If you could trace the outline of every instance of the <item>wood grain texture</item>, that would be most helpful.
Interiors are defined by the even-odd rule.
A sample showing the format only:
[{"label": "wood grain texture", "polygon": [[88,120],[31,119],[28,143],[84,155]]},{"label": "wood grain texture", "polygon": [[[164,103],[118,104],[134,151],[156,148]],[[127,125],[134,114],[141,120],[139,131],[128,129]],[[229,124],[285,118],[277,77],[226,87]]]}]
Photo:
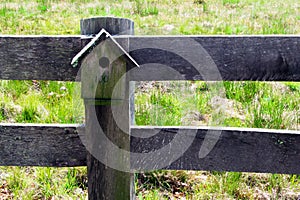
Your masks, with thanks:
[{"label": "wood grain texture", "polygon": [[[196,134],[191,145],[185,153],[177,160],[170,165],[166,167],[167,169],[233,171],[273,173],[294,174],[300,174],[300,168],[299,164],[300,158],[300,131],[288,131],[261,129],[224,128],[219,140],[211,152],[204,159],[199,159],[198,154],[208,129],[199,127],[168,127],[164,128],[154,127],[145,127],[135,126],[131,128],[132,135],[140,135],[140,138],[131,136],[131,152],[141,152],[145,153],[162,148],[168,144],[172,144],[172,141],[180,129],[183,133],[191,130],[195,130]],[[0,124],[0,166],[53,166],[57,167],[68,166],[86,166],[86,149],[81,142],[80,138],[77,131],[77,125],[52,125],[30,124]],[[133,163],[134,169],[138,170],[143,169],[148,170],[149,163],[145,163],[141,160],[139,166]],[[154,136],[147,138],[141,138],[153,134]],[[99,162],[92,164],[99,166]]]},{"label": "wood grain texture", "polygon": [[[209,154],[203,158],[199,159],[199,151],[208,130],[214,130],[213,128],[189,127],[171,127],[167,128],[151,127],[142,127],[136,126],[131,129],[134,136],[138,134],[142,136],[153,135],[152,137],[146,138],[131,138],[131,152],[143,152],[145,153],[160,149],[167,146],[171,149],[173,141],[179,130],[187,133],[194,129],[195,134],[186,134],[186,140],[193,139],[192,143],[179,159],[166,167],[166,169],[187,170],[204,170],[227,171],[254,172],[271,173],[300,174],[300,131],[288,131],[260,129],[224,128],[217,143]],[[150,165],[142,160],[137,164],[135,160],[136,169],[140,168],[143,169]],[[184,140],[180,143],[184,144]]]},{"label": "wood grain texture", "polygon": [[[130,54],[142,68],[133,70],[132,75],[132,80],[140,81],[145,80],[221,80],[233,80],[288,81],[300,81],[300,57],[297,55],[300,50],[300,37],[296,36],[206,36],[200,37],[196,36],[174,37],[139,37],[135,36],[130,38]],[[211,60],[214,62],[221,76],[215,76],[214,72],[211,68]],[[148,63],[157,63],[154,65],[145,65]],[[196,64],[191,64],[192,59]],[[163,65],[168,67],[162,67],[158,65]]]},{"label": "wood grain texture", "polygon": [[[87,159],[88,177],[89,199],[131,199],[133,189],[134,187],[132,184],[134,183],[132,174],[119,169],[123,169],[128,171],[130,162],[128,156],[121,153],[122,150],[129,150],[129,135],[123,132],[123,131],[114,120],[111,106],[109,105],[104,106],[86,105],[85,109],[86,111],[86,130],[88,145],[87,144],[88,150]],[[112,142],[116,147],[120,148],[120,151],[111,148]],[[124,111],[124,112],[118,114],[122,115],[129,112]],[[117,170],[112,168],[112,162],[114,167],[120,170]],[[128,116],[126,121],[129,123]]]},{"label": "wood grain texture", "polygon": [[[121,84],[117,84],[121,77],[126,74],[127,64],[123,57],[119,47],[115,45],[113,41],[105,40],[105,42],[96,46],[84,59],[82,63],[82,96],[85,100],[86,131],[88,152],[87,157],[88,181],[88,195],[90,200],[102,199],[105,200],[124,200],[135,199],[134,182],[134,175],[128,172],[130,165],[129,154],[124,155],[121,150],[125,150],[130,151],[129,121],[129,103],[128,99],[129,83],[127,78],[121,79]],[[133,34],[133,23],[131,20],[119,18],[89,18],[81,21],[81,34],[97,34],[103,28],[114,34]],[[113,109],[120,111],[115,114],[121,116],[123,126],[121,129],[113,116]],[[121,42],[124,49],[128,49],[129,42],[125,38],[125,41]],[[117,103],[115,106],[111,105],[111,100],[115,100],[119,101],[124,99],[123,103]],[[110,146],[111,142],[117,146],[117,150],[113,151]],[[112,95],[114,89],[117,95]]]},{"label": "wood grain texture", "polygon": [[61,167],[66,166],[70,167],[73,166],[82,166],[86,165],[86,150],[82,143],[78,134],[79,126],[77,125],[62,125],[22,124],[0,124],[0,166],[50,166]]},{"label": "wood grain texture", "polygon": [[15,80],[46,80],[69,81],[75,80],[76,76],[78,72],[78,68],[73,68],[70,63],[72,59],[82,48],[81,36],[71,36],[67,37],[61,36],[0,36],[0,79]]},{"label": "wood grain texture", "polygon": [[[193,55],[200,66],[205,64],[207,60],[195,53],[198,49],[197,44],[201,46],[205,51],[214,62],[219,72],[222,80],[255,80],[278,81],[300,81],[300,58],[298,55],[300,48],[300,37],[296,36],[198,36],[168,37],[147,37],[129,36],[130,55],[141,65],[141,68],[136,68],[130,72],[132,81],[159,80],[219,80],[219,76],[211,76],[204,74],[210,71],[203,67],[200,71],[194,68],[184,55],[188,54]],[[80,68],[74,68],[69,64],[73,58],[90,39],[85,39],[81,40],[81,36],[0,36],[0,79],[27,80],[59,80],[74,81],[79,69]],[[121,44],[123,40],[128,40],[128,36],[114,36]],[[167,49],[161,44],[169,44]],[[178,56],[178,52],[181,52],[183,56]],[[156,63],[151,65],[144,65],[148,63]],[[161,65],[169,66],[167,68],[161,66]]]},{"label": "wood grain texture", "polygon": [[134,22],[131,20],[125,18],[109,17],[93,17],[95,18],[82,19],[80,22],[81,30],[81,34],[84,35],[94,35],[100,32],[102,28],[105,28],[107,32],[108,32],[112,35],[133,35],[134,33]]}]

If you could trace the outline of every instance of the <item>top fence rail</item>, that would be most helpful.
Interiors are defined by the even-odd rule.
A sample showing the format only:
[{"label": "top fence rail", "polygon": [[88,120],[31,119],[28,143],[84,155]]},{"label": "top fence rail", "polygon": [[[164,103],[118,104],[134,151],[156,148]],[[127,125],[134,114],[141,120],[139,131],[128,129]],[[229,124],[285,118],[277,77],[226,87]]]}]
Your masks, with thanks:
[{"label": "top fence rail", "polygon": [[[175,36],[161,37],[156,36],[152,37],[130,36],[113,36],[121,44],[125,43],[129,46],[129,53],[141,67],[136,70],[131,70],[130,75],[130,80],[134,81],[163,80],[203,80],[207,81],[224,80],[234,81],[242,80],[265,81],[300,81],[300,56],[297,55],[300,50],[300,37],[296,36]],[[9,80],[44,80],[67,81],[75,81],[79,68],[72,67],[70,63],[72,59],[91,39],[81,36],[0,36],[0,79]],[[207,54],[218,69],[220,77],[209,76],[203,77],[203,74],[194,68],[192,63],[180,56],[180,52],[186,56],[191,51],[197,56],[197,44],[201,47],[201,51],[205,51],[206,57],[198,57],[198,64],[205,66]],[[170,67],[175,73],[161,73],[160,68],[163,65]],[[202,69],[205,74],[205,67]],[[174,51],[179,53],[174,55]]]}]

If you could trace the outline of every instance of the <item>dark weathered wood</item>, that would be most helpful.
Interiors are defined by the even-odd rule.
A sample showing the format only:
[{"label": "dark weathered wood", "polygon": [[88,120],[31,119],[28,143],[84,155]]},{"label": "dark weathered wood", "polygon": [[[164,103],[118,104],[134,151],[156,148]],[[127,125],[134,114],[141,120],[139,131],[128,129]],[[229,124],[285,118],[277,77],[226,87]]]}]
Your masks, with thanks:
[{"label": "dark weathered wood", "polygon": [[[172,163],[167,169],[194,170],[238,171],[251,172],[295,174],[300,174],[300,131],[293,131],[262,129],[238,128],[224,128],[219,140],[211,152],[203,159],[198,158],[199,150],[202,144],[208,128],[194,127],[145,127],[135,126],[131,128],[132,135],[139,135],[140,138],[131,136],[131,152],[149,152],[163,147],[172,142],[176,133],[180,130],[190,132],[196,132],[196,136],[192,144],[181,158]],[[53,166],[57,167],[68,166],[86,166],[86,149],[83,145],[77,131],[80,127],[77,125],[56,125],[34,124],[0,124],[0,166]],[[134,169],[144,169],[149,170],[149,163],[143,163],[141,159],[141,164],[132,163]],[[91,160],[92,169],[105,166],[97,162]],[[157,134],[149,138],[141,138],[155,133]],[[190,137],[194,137],[188,134],[186,140]],[[105,109],[111,109],[108,105]],[[123,134],[119,132],[115,134]]]},{"label": "dark weathered wood", "polygon": [[82,166],[86,165],[86,152],[78,134],[79,127],[78,125],[58,124],[51,125],[41,124],[0,124],[0,166],[53,166],[58,167],[69,166]]},{"label": "dark weathered wood", "polygon": [[95,18],[82,19],[80,22],[81,30],[81,34],[84,35],[94,35],[100,32],[101,29],[104,28],[112,35],[134,35],[134,22],[131,20],[123,18],[109,17],[93,17]]},{"label": "dark weathered wood", "polygon": [[[127,69],[126,59],[122,55],[122,51],[111,40],[106,38],[105,42],[94,47],[84,59],[81,64],[82,70],[81,76],[82,86],[82,96],[85,100],[87,146],[88,152],[87,156],[88,178],[88,191],[89,199],[122,200],[135,199],[133,174],[129,173],[130,165],[129,154],[123,154],[122,151],[129,152],[130,148],[129,121],[129,103],[128,99],[129,87],[129,83],[128,78],[122,79],[121,84],[117,84],[122,76],[126,73]],[[90,19],[85,19],[81,21],[81,30],[82,34],[96,34],[103,28],[114,34],[133,34],[133,21],[119,18],[92,18]],[[123,128],[115,120],[112,109],[117,110],[117,114],[122,120]],[[123,40],[125,50],[128,50],[128,39]],[[115,145],[116,150],[111,149],[110,143]],[[113,90],[117,92],[113,96]]]},{"label": "dark weathered wood", "polygon": [[[190,133],[194,132],[197,134],[187,134],[185,140],[194,140],[185,153],[177,160],[170,165],[165,169],[190,170],[205,170],[228,171],[253,172],[271,173],[300,174],[300,131],[295,131],[260,129],[234,128],[224,128],[217,143],[209,154],[200,160],[199,155],[199,151],[208,130],[219,130],[219,129],[200,127],[171,127],[167,128],[153,127],[140,127],[138,126],[130,128],[133,135],[139,135],[144,136],[157,134],[148,138],[141,138],[131,137],[131,152],[142,152],[147,153],[161,148],[166,146],[172,148],[172,141],[179,130]],[[140,160],[140,163],[131,163],[136,168],[146,169],[151,165]],[[181,144],[184,144],[184,139]]]},{"label": "dark weathered wood", "polygon": [[[131,55],[142,67],[132,71],[131,76],[131,80],[141,81],[146,80],[199,80],[206,79],[200,75],[186,59],[174,54],[179,51],[198,56],[195,52],[198,47],[189,47],[188,43],[201,45],[211,57],[214,61],[220,73],[223,80],[255,80],[278,81],[300,81],[300,58],[297,53],[300,49],[300,37],[296,36],[200,36],[166,37],[144,37],[130,36],[129,41]],[[74,80],[78,72],[79,68],[73,68],[70,64],[72,59],[81,49],[88,40],[88,39],[81,40],[81,36],[0,36],[0,79],[27,80]],[[172,73],[161,70],[161,65],[166,65],[180,73]],[[123,40],[128,41],[128,36],[114,36],[121,44]],[[168,43],[170,48],[166,51],[161,49],[163,43]],[[204,59],[199,57],[199,64],[203,63]],[[158,64],[145,66],[146,63],[158,63]],[[211,77],[211,81],[217,78]]]},{"label": "dark weathered wood", "polygon": [[[114,120],[114,118],[111,105],[104,105],[100,106],[90,105],[87,103],[85,108],[86,110],[86,131],[90,147],[88,147],[89,151],[87,158],[88,176],[89,198],[92,199],[130,199],[132,190],[134,192],[132,185],[133,181],[133,177],[129,172],[125,172],[129,170],[129,157],[121,153],[110,148],[110,144],[112,143],[122,151],[123,150],[129,151],[129,135],[124,133],[118,126]],[[102,130],[108,139],[108,141],[100,134]],[[113,167],[119,169],[119,170],[113,169],[109,166],[113,163]],[[124,111],[121,115],[128,112]],[[126,108],[126,104],[122,105]],[[109,163],[105,163],[106,160]],[[129,123],[128,116],[127,118]],[[124,169],[124,171],[120,170]]]},{"label": "dark weathered wood", "polygon": [[50,80],[67,81],[74,80],[78,72],[78,68],[74,68],[70,65],[72,58],[82,49],[82,41],[80,36],[71,36],[67,37],[61,36],[0,36],[0,79],[17,80]]},{"label": "dark weathered wood", "polygon": [[[131,76],[131,80],[141,81],[142,80],[219,80],[219,76],[211,76],[211,68],[207,68],[207,65],[210,59],[203,57],[209,55],[215,63],[221,76],[221,80],[255,80],[278,81],[300,81],[300,56],[296,53],[300,51],[300,37],[296,36],[211,36],[159,37],[135,37],[130,37],[130,54],[142,68],[134,70]],[[177,71],[179,75],[170,72],[170,70],[166,71],[167,67],[154,67],[160,65],[143,65],[148,63],[156,63],[167,66]],[[196,61],[202,70],[200,73],[188,62],[191,58]],[[200,44],[207,53],[199,56],[199,52],[203,52],[199,46]]]}]

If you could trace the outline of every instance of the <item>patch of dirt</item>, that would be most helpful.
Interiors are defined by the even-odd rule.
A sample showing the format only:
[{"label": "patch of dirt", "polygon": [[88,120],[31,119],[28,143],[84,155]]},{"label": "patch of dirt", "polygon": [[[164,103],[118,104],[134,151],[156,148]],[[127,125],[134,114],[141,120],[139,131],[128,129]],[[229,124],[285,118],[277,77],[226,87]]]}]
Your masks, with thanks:
[{"label": "patch of dirt", "polygon": [[13,198],[13,197],[12,193],[8,190],[7,184],[5,181],[4,184],[3,182],[1,186],[0,184],[0,200],[14,199]]},{"label": "patch of dirt", "polygon": [[300,124],[298,123],[300,116],[300,111],[296,110],[292,111],[284,111],[282,115],[283,120],[289,123],[285,123],[288,124],[286,127],[282,127],[282,128],[287,129],[296,130],[300,130]]},{"label": "patch of dirt", "polygon": [[210,103],[213,109],[213,112],[219,112],[220,114],[223,113],[225,118],[229,117],[232,118],[237,118],[243,121],[245,120],[245,111],[244,111],[241,103],[234,100],[224,98],[217,96],[216,96],[211,99]]},{"label": "patch of dirt", "polygon": [[181,120],[182,125],[185,126],[199,126],[208,125],[208,123],[210,116],[208,115],[202,115],[200,112],[196,111],[191,111],[185,115]]},{"label": "patch of dirt", "polygon": [[277,91],[279,92],[280,90],[280,93],[284,93],[290,90],[288,86],[282,83],[278,82],[269,82],[268,84],[272,87],[273,91]]},{"label": "patch of dirt", "polygon": [[3,109],[3,113],[6,120],[4,121],[7,122],[14,123],[15,121],[16,116],[22,112],[22,107],[13,103],[14,102],[9,102],[11,103],[6,103],[1,106],[1,109]]}]

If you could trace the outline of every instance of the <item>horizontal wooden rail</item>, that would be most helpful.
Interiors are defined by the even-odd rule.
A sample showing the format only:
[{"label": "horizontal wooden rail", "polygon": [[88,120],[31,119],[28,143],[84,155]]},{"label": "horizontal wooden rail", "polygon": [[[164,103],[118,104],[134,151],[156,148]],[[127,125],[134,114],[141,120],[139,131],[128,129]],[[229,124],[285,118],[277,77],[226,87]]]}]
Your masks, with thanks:
[{"label": "horizontal wooden rail", "polygon": [[[131,76],[131,80],[141,81],[148,80],[221,80],[249,80],[272,81],[300,81],[300,58],[297,52],[300,52],[300,37],[296,36],[202,36],[166,37],[137,37],[130,38],[130,50],[131,55],[139,65],[150,63],[157,63],[168,67],[174,69],[180,76],[170,73],[170,70],[164,72],[165,67],[155,67],[155,65],[147,65],[139,70],[135,70]],[[214,64],[221,76],[217,75],[212,67]]]},{"label": "horizontal wooden rail", "polygon": [[[156,135],[149,138],[131,138],[131,151],[136,152],[150,152],[167,145],[168,143],[172,144],[172,141],[178,131],[185,132],[196,132],[196,135],[190,134],[186,134],[186,140],[190,139],[187,137],[195,137],[192,144],[180,158],[167,167],[167,169],[200,170],[230,171],[251,172],[273,173],[300,174],[300,131],[292,131],[261,129],[239,128],[222,128],[222,132],[217,143],[209,154],[200,160],[199,155],[199,151],[208,130],[221,130],[216,128],[194,127],[171,127],[167,128],[155,127],[140,127],[138,126],[131,129],[133,135],[148,136],[157,133]],[[186,143],[182,140],[182,144]],[[170,149],[173,145],[169,145]],[[144,163],[141,159],[140,163]]]},{"label": "horizontal wooden rail", "polygon": [[[179,131],[183,133],[187,132],[186,140],[193,139],[192,143],[179,159],[166,167],[166,169],[197,170],[236,171],[271,173],[300,174],[300,131],[295,131],[245,128],[222,128],[222,132],[216,144],[210,153],[205,157],[200,159],[198,154],[208,130],[221,130],[218,128],[196,127],[166,127],[134,126],[130,128],[132,133],[131,142],[131,151],[137,153],[145,153],[154,151],[164,147],[172,147],[172,143],[175,136]],[[86,166],[86,149],[82,143],[77,130],[84,128],[77,125],[57,125],[23,124],[0,124],[0,165],[4,166]],[[140,165],[134,168],[137,169],[152,170],[147,167],[149,163],[144,163],[140,160]],[[196,135],[190,134],[192,131]]]},{"label": "horizontal wooden rail", "polygon": [[[130,54],[137,62],[142,67],[131,70],[131,80],[135,81],[156,80],[221,80],[244,80],[289,81],[300,81],[300,57],[297,55],[300,50],[300,37],[296,36],[203,36],[161,37],[115,36],[115,39],[122,44],[129,44]],[[78,72],[79,68],[73,68],[70,64],[72,59],[83,47],[90,40],[77,36],[0,36],[0,79],[15,80],[45,80],[74,81]],[[210,59],[214,61],[216,68],[220,73],[220,76],[209,76],[209,70],[206,70],[205,66]],[[194,67],[195,63],[191,63],[190,58],[196,60],[200,67],[200,71]],[[172,68],[174,73],[169,73]]]},{"label": "horizontal wooden rail", "polygon": [[5,166],[57,166],[61,167],[66,166],[82,166],[86,165],[86,151],[81,141],[77,131],[80,129],[80,125],[57,124],[0,124],[0,165]]},{"label": "horizontal wooden rail", "polygon": [[79,36],[72,36],[68,37],[64,36],[0,36],[0,79],[13,80],[46,80],[69,81],[74,81],[78,72],[78,68],[74,68],[70,65],[72,58],[83,48],[81,37]]}]

